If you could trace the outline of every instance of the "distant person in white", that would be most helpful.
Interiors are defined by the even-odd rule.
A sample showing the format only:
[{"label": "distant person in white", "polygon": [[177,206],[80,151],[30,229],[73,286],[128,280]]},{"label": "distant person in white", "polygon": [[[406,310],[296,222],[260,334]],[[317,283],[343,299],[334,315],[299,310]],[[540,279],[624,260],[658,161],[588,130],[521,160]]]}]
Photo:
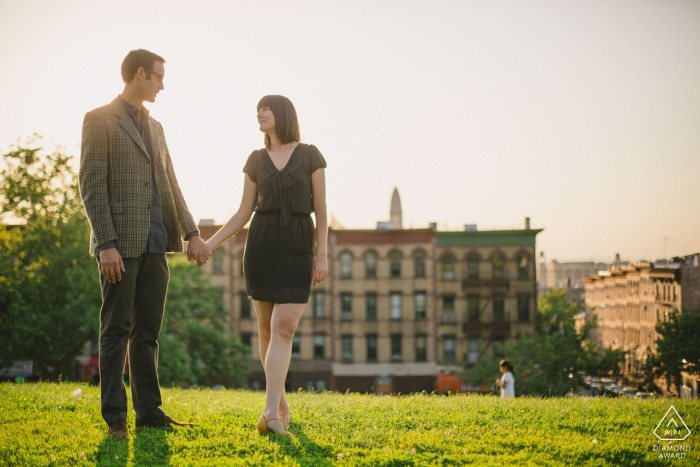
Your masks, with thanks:
[{"label": "distant person in white", "polygon": [[501,398],[515,398],[514,383],[514,368],[512,363],[505,360],[501,360],[499,364],[499,369],[503,376],[503,377],[496,380],[496,382],[500,387],[501,394]]}]

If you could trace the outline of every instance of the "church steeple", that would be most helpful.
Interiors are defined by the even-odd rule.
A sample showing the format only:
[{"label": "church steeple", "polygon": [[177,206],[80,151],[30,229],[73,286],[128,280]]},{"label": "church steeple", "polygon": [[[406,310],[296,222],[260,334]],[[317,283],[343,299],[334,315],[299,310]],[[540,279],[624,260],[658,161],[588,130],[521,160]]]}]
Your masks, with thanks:
[{"label": "church steeple", "polygon": [[390,212],[390,221],[381,221],[377,222],[377,230],[403,230],[402,221],[402,212],[400,196],[397,188],[395,188],[392,194]]},{"label": "church steeple", "polygon": [[402,229],[402,213],[400,196],[397,188],[395,188],[392,195],[391,203],[390,216],[390,220],[391,228],[396,229]]}]

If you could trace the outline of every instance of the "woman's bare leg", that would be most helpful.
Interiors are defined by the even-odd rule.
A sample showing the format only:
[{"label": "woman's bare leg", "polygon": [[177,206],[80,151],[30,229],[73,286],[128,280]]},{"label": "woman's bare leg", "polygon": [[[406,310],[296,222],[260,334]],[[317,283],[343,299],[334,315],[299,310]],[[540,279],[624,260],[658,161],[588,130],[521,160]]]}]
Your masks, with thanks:
[{"label": "woman's bare leg", "polygon": [[[253,300],[254,306],[256,312],[258,325],[258,339],[260,358],[264,369],[265,367],[265,362],[271,337],[271,322],[274,303]],[[279,413],[284,413],[289,414],[290,410],[283,387],[283,391],[279,404]],[[285,415],[285,418],[289,419],[290,415]]]},{"label": "woman's bare leg", "polygon": [[[266,419],[273,418],[278,419],[280,411],[280,402],[284,394],[284,384],[290,363],[293,337],[304,310],[305,304],[275,304],[273,310],[270,329],[270,341],[268,346],[264,365],[266,377],[266,402],[263,415]],[[275,432],[284,431],[282,423],[274,420],[268,423],[268,428]]]}]

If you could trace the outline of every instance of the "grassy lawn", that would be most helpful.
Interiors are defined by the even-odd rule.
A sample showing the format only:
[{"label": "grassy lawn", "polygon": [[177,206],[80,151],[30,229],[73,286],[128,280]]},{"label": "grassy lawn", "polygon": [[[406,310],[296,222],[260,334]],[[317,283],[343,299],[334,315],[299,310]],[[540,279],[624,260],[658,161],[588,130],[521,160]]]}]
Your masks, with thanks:
[{"label": "grassy lawn", "polygon": [[[300,393],[290,394],[293,440],[258,435],[254,425],[263,409],[263,392],[163,389],[164,409],[176,419],[195,422],[196,428],[133,429],[133,413],[129,414],[130,441],[117,441],[106,438],[106,426],[100,417],[98,388],[75,384],[40,384],[19,385],[0,384],[0,465],[142,465],[146,466],[165,465],[343,465],[392,466],[434,465],[516,466],[523,465],[698,465],[700,404],[696,401],[568,398],[502,400],[490,396],[379,396]],[[692,446],[683,460],[660,459],[653,432],[672,403],[693,433],[681,444]],[[71,395],[78,387],[83,391],[79,398]]]}]

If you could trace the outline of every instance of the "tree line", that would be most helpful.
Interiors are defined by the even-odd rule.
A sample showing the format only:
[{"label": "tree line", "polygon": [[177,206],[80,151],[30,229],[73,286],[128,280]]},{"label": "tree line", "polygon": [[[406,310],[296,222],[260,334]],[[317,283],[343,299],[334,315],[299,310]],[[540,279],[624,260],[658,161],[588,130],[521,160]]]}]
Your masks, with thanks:
[{"label": "tree line", "polygon": [[[80,377],[76,361],[86,342],[98,342],[101,295],[97,262],[88,252],[90,229],[81,201],[75,171],[71,165],[73,159],[61,148],[45,150],[41,137],[36,135],[11,147],[3,157],[5,168],[0,174],[0,221],[10,217],[21,222],[16,228],[0,227],[0,368],[9,367],[14,361],[33,360],[35,374],[45,380],[72,380]],[[159,377],[162,385],[212,385],[245,386],[247,377],[249,349],[240,343],[230,326],[220,289],[213,287],[202,270],[179,255],[168,255],[171,278],[160,340]]]}]

